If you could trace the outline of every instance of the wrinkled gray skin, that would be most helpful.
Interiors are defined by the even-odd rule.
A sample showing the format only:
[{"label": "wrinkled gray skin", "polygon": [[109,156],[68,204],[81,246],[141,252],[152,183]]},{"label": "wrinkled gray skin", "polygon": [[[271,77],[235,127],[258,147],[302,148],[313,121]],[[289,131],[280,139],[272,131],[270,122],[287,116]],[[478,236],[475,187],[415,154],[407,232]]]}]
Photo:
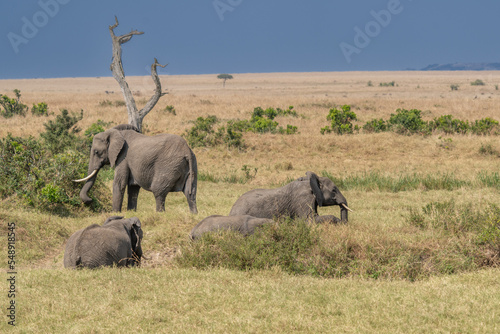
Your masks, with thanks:
[{"label": "wrinkled gray skin", "polygon": [[64,266],[67,268],[97,268],[103,266],[134,266],[140,264],[142,254],[141,241],[143,237],[140,220],[136,217],[125,219],[119,216],[112,216],[106,220],[102,226],[94,224],[75,232],[67,241],[64,257]]},{"label": "wrinkled gray skin", "polygon": [[200,237],[205,233],[223,230],[231,230],[239,232],[246,236],[253,234],[256,227],[275,222],[272,219],[258,218],[247,215],[229,216],[213,215],[208,217],[207,217],[198,223],[192,230],[190,234],[191,239],[195,240]]},{"label": "wrinkled gray skin", "polygon": [[[343,205],[347,206],[347,201],[340,191],[330,179],[325,177],[318,177],[314,172],[307,172],[306,177],[302,177],[282,187],[274,189],[258,189],[252,190],[242,195],[234,204],[230,212],[230,216],[239,215],[248,215],[262,218],[287,217],[294,218],[313,219],[316,223],[331,222],[348,222],[348,211]],[[325,216],[319,216],[317,212],[317,206],[332,206],[339,205],[341,209],[341,219],[331,215]]]},{"label": "wrinkled gray skin", "polygon": [[[115,168],[113,187],[113,211],[120,212],[122,208],[123,199],[126,187],[128,187],[128,210],[137,210],[137,200],[140,188],[153,192],[156,200],[156,211],[165,211],[165,198],[169,192],[183,192],[186,197],[191,212],[197,214],[196,196],[197,186],[197,163],[195,155],[182,137],[171,134],[162,134],[154,136],[146,136],[140,133],[135,127],[126,124],[117,126],[104,132],[95,135],[90,154],[88,173],[90,175],[94,170],[99,171],[104,165],[109,164]],[[88,205],[92,200],[88,195],[88,191],[93,187],[97,174],[87,180],[80,193],[80,199]]]}]

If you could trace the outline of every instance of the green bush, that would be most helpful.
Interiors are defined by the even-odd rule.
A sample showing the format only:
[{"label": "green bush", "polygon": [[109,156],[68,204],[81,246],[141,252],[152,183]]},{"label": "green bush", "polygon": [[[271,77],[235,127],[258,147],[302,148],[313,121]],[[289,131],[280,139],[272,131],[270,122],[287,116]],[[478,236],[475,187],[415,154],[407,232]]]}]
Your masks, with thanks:
[{"label": "green bush", "polygon": [[37,104],[33,104],[32,108],[31,109],[31,113],[35,116],[48,116],[48,106],[46,103],[42,102],[41,102]]},{"label": "green bush", "polygon": [[102,120],[98,119],[97,122],[93,123],[90,127],[85,130],[84,135],[86,147],[90,150],[90,149],[92,145],[93,139],[96,134],[106,131],[106,128],[113,124],[113,122],[106,122]]},{"label": "green bush", "polygon": [[164,109],[164,111],[174,115],[174,116],[176,115],[176,111],[174,106],[172,105],[167,105]]},{"label": "green bush", "polygon": [[14,117],[12,116],[16,115],[25,116],[28,109],[28,107],[20,102],[21,94],[19,90],[15,88],[14,93],[16,98],[11,99],[5,95],[0,95],[0,104],[4,110],[0,110],[0,115],[6,118]]},{"label": "green bush", "polygon": [[344,105],[339,109],[335,108],[331,108],[327,116],[327,120],[331,121],[331,127],[327,126],[321,129],[321,134],[333,132],[340,135],[347,134],[353,134],[354,130],[358,131],[359,130],[357,126],[354,127],[352,123],[353,120],[357,120],[357,117],[355,113],[351,111],[351,107],[348,105]]},{"label": "green bush", "polygon": [[242,130],[241,130],[239,125],[233,121],[228,121],[226,126],[220,127],[218,132],[222,138],[222,142],[226,144],[228,147],[243,148],[245,147]]},{"label": "green bush", "polygon": [[220,121],[216,116],[210,115],[206,117],[198,117],[192,128],[185,131],[184,136],[191,147],[209,147],[223,144],[229,147],[241,148],[245,148],[245,144],[243,138],[243,133],[249,131],[257,133],[268,133],[293,134],[298,131],[297,126],[287,125],[287,128],[278,127],[279,123],[273,119],[278,116],[290,116],[298,117],[297,113],[293,110],[293,106],[289,106],[286,110],[270,108],[264,109],[260,107],[255,107],[250,120],[230,120],[224,125],[219,125]]},{"label": "green bush", "polygon": [[449,88],[453,91],[455,90],[456,92],[459,88],[459,85],[453,84],[449,86],[451,87]]},{"label": "green bush", "polygon": [[28,199],[28,204],[33,191],[43,186],[43,181],[41,177],[42,170],[46,167],[46,162],[44,159],[45,152],[41,143],[31,136],[27,138],[14,137],[9,133],[7,137],[0,139],[0,155],[2,163],[0,166],[0,197],[3,198],[13,195]]},{"label": "green bush", "polygon": [[396,114],[391,114],[388,122],[392,130],[398,133],[403,134],[411,134],[424,131],[426,125],[421,116],[421,110],[414,109],[408,110],[399,108],[396,110]]},{"label": "green bush", "polygon": [[298,114],[293,110],[293,106],[289,106],[289,108],[285,110],[278,108],[268,108],[264,110],[263,108],[259,107],[255,107],[250,120],[245,126],[247,130],[252,131],[258,133],[268,133],[293,134],[297,132],[297,127],[295,126],[287,125],[287,128],[280,127],[278,128],[279,123],[276,121],[274,121],[275,117],[280,116],[289,116],[298,117]]},{"label": "green bush", "polygon": [[470,128],[472,133],[477,135],[500,134],[500,129],[499,122],[491,118],[483,118],[485,119],[477,120],[471,124]]},{"label": "green bush", "polygon": [[60,115],[57,116],[55,120],[49,120],[49,122],[44,124],[45,130],[46,131],[40,134],[44,141],[44,145],[48,148],[48,150],[54,154],[58,154],[71,147],[73,148],[77,146],[80,142],[76,135],[80,130],[78,127],[74,127],[77,122],[83,118],[83,110],[79,116],[75,115],[69,115],[69,113],[66,109],[62,109]]},{"label": "green bush", "polygon": [[452,115],[443,115],[433,120],[428,123],[428,127],[430,131],[439,131],[443,132],[447,134],[455,134],[453,133],[462,134],[466,134],[470,128],[468,122],[453,118]]},{"label": "green bush", "polygon": [[382,119],[372,119],[374,120],[368,122],[363,126],[363,130],[368,133],[375,133],[384,132],[388,130],[388,127],[386,122]]},{"label": "green bush", "polygon": [[289,135],[297,133],[298,129],[297,126],[293,126],[289,124],[288,124],[286,129],[280,126],[278,130],[278,131],[280,134]]},{"label": "green bush", "polygon": [[476,86],[484,86],[485,84],[482,80],[478,79],[476,80],[472,82],[471,81],[471,85]]},{"label": "green bush", "polygon": [[[70,150],[54,155],[44,147],[43,142],[31,137],[27,138],[14,137],[10,134],[0,140],[0,160],[6,162],[0,165],[0,198],[15,196],[28,206],[42,210],[64,215],[83,209],[83,204],[79,198],[81,184],[74,183],[72,180],[80,178],[87,173],[88,158],[82,153]],[[100,211],[109,206],[111,195],[109,190],[98,177],[90,196],[96,199],[91,206],[90,210]]]},{"label": "green bush", "polygon": [[390,81],[392,82],[386,82],[382,83],[382,81],[379,85],[379,86],[384,87],[394,87],[395,85],[395,81]]},{"label": "green bush", "polygon": [[217,117],[213,115],[210,115],[205,118],[203,117],[198,117],[194,122],[194,126],[190,129],[186,131],[184,135],[188,143],[192,147],[216,146],[221,143],[221,133],[214,130],[214,125],[218,123]]}]

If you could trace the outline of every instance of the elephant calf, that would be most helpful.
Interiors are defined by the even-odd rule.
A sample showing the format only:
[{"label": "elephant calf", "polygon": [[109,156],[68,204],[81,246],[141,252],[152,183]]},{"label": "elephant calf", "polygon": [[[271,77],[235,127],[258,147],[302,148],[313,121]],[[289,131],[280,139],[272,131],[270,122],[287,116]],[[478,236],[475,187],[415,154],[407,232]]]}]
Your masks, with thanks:
[{"label": "elephant calf", "polygon": [[[302,177],[282,187],[274,189],[254,189],[242,195],[234,204],[230,212],[230,216],[237,215],[249,215],[261,218],[287,217],[294,218],[313,219],[318,223],[328,221],[337,222],[339,221],[348,222],[348,210],[352,211],[347,205],[347,200],[333,182],[328,177],[318,177],[314,172],[307,172],[306,177]],[[331,216],[319,216],[317,212],[317,206],[332,206],[339,205],[341,209],[341,219]]]},{"label": "elephant calf", "polygon": [[125,219],[119,216],[112,216],[106,220],[102,226],[94,224],[75,232],[69,239],[66,246],[64,257],[64,266],[67,268],[95,268],[103,266],[123,266],[136,265],[140,264],[142,254],[141,241],[143,237],[140,220],[136,217]]},{"label": "elephant calf", "polygon": [[273,222],[273,220],[271,219],[256,218],[248,215],[230,216],[213,215],[208,217],[207,217],[198,223],[192,230],[190,234],[191,239],[195,240],[201,237],[204,233],[222,230],[233,230],[241,233],[246,236],[253,234],[256,227]]}]

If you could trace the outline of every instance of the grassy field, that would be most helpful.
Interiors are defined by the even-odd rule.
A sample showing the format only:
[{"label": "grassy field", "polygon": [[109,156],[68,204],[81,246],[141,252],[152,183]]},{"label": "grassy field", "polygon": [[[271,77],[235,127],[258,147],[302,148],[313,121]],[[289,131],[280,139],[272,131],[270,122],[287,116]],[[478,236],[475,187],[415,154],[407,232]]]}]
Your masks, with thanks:
[{"label": "grassy field", "polygon": [[[448,135],[440,133],[406,136],[390,132],[377,134],[321,135],[319,130],[328,124],[326,116],[331,107],[349,104],[358,117],[356,124],[360,126],[374,118],[388,119],[397,108],[420,109],[425,120],[449,114],[468,121],[489,117],[500,120],[500,72],[347,72],[326,73],[237,74],[222,87],[222,82],[212,75],[162,77],[163,88],[167,93],[144,121],[146,134],[168,133],[183,134],[198,116],[216,115],[221,120],[248,119],[255,107],[294,108],[301,117],[278,117],[279,124],[297,126],[299,133],[291,135],[245,133],[246,150],[228,149],[224,146],[195,148],[199,171],[207,179],[198,183],[198,216],[190,215],[184,195],[177,193],[167,195],[166,213],[156,213],[153,194],[141,191],[137,212],[123,212],[126,217],[138,216],[143,224],[145,259],[141,268],[72,271],[64,270],[62,262],[65,241],[76,230],[94,223],[102,223],[111,213],[81,213],[64,217],[25,208],[13,197],[0,202],[1,245],[6,264],[8,222],[16,222],[17,290],[17,329],[21,332],[50,332],[101,333],[130,329],[145,332],[348,332],[464,332],[498,332],[500,328],[499,261],[500,249],[477,247],[477,236],[467,224],[477,216],[487,216],[489,208],[500,203],[500,141],[498,136]],[[200,219],[213,214],[227,214],[235,200],[246,191],[261,187],[276,187],[303,175],[308,170],[334,179],[353,210],[348,224],[313,227],[324,247],[341,256],[353,258],[341,278],[324,278],[290,274],[276,265],[263,270],[235,271],[224,266],[203,270],[180,266],[176,259],[192,249],[187,235]],[[73,112],[84,111],[84,117],[77,125],[84,130],[99,119],[116,124],[128,122],[118,85],[113,78],[69,78],[58,79],[0,80],[0,93],[13,97],[12,89],[20,89],[24,104],[46,102],[55,115],[63,108]],[[39,136],[47,119],[29,115],[1,120],[0,139],[11,133],[15,136]],[[153,86],[148,77],[133,77],[128,80],[139,105],[144,105],[152,92]],[[446,221],[440,220],[432,203],[448,203],[451,210]],[[320,214],[340,215],[338,207],[319,208]],[[476,79],[484,80],[485,86],[471,86]],[[168,104],[175,107],[176,115],[164,110]],[[9,327],[5,319],[0,324],[1,332]],[[311,258],[325,251],[313,248]],[[396,85],[385,87],[378,84],[393,81]],[[459,85],[458,91],[451,90],[450,85]],[[250,178],[243,168],[252,170]],[[424,207],[431,208],[427,217]]]}]

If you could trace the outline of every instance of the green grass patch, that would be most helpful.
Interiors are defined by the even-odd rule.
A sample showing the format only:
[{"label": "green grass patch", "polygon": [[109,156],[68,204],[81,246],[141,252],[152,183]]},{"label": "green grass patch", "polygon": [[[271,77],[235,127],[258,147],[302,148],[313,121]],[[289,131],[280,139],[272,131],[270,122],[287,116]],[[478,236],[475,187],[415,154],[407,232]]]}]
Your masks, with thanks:
[{"label": "green grass patch", "polygon": [[403,174],[396,176],[384,174],[378,171],[374,171],[340,177],[336,177],[326,171],[322,171],[320,175],[330,178],[340,189],[347,190],[379,191],[396,192],[420,190],[448,190],[450,191],[462,188],[476,188],[485,187],[500,188],[500,176],[498,172],[490,172],[482,171],[477,174],[474,179],[466,180],[460,179],[449,173],[422,174],[418,173],[408,174]]}]

